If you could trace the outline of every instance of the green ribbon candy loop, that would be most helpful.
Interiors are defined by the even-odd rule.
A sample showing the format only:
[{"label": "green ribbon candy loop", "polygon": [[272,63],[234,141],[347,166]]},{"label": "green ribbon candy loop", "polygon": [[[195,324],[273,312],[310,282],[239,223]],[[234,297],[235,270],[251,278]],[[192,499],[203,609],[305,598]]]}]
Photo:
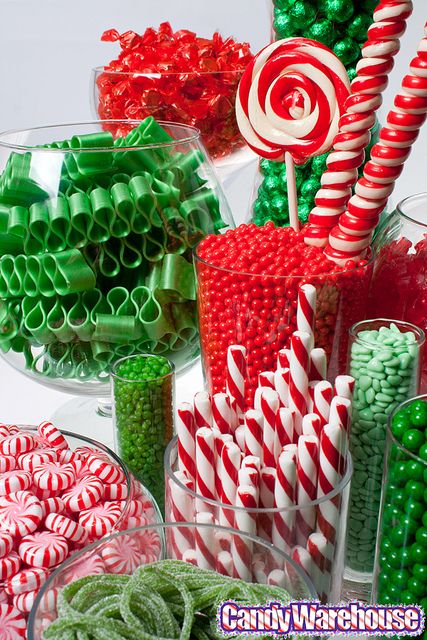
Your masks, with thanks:
[{"label": "green ribbon candy loop", "polygon": [[48,201],[46,205],[47,207],[49,217],[50,231],[46,243],[46,247],[49,252],[55,252],[64,250],[67,246],[67,237],[70,226],[70,214],[68,202],[66,198],[59,196]]},{"label": "green ribbon candy loop", "polygon": [[118,316],[97,314],[96,323],[94,336],[93,336],[96,341],[110,341],[114,343],[127,343],[135,338],[135,318],[132,316]]},{"label": "green ribbon candy loop", "polygon": [[8,224],[7,229],[10,234],[17,236],[23,239],[26,238],[29,224],[29,212],[27,208],[20,206],[12,206],[9,210]]},{"label": "green ribbon candy loop", "polygon": [[132,222],[132,230],[136,233],[143,234],[150,230],[151,220],[155,212],[157,202],[152,190],[150,176],[146,173],[132,177],[129,183],[129,189],[135,203],[137,212]]},{"label": "green ribbon candy loop", "polygon": [[71,227],[69,230],[67,238],[67,244],[72,247],[80,248],[86,245],[89,232],[93,225],[92,212],[89,199],[85,193],[77,192],[68,197],[68,201],[70,216]]},{"label": "green ribbon candy loop", "polygon": [[89,235],[91,241],[96,243],[107,241],[111,235],[111,228],[115,214],[109,193],[104,189],[99,187],[90,192],[90,200],[94,225]]},{"label": "green ribbon candy loop", "polygon": [[118,238],[123,238],[129,235],[136,210],[135,205],[128,186],[126,182],[117,182],[112,185],[110,192],[116,216],[112,221],[110,227],[112,235]]},{"label": "green ribbon candy loop", "polygon": [[28,206],[35,202],[39,202],[48,198],[48,194],[35,180],[30,177],[32,153],[28,152],[23,154],[12,152],[9,157],[6,167],[0,177],[0,200],[6,204]]},{"label": "green ribbon candy loop", "polygon": [[[112,170],[114,154],[108,150],[114,148],[114,142],[112,134],[107,131],[97,133],[72,136],[70,143],[70,147],[74,152],[72,155],[79,173],[84,176],[93,176],[107,172]],[[93,150],[98,148],[99,151]]]}]

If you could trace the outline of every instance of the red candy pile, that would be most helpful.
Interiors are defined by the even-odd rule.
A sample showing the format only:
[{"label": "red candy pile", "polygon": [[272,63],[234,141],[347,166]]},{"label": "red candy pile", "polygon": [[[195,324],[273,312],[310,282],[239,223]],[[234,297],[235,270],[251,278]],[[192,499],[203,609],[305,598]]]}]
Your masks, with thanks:
[{"label": "red candy pile", "polygon": [[278,350],[289,347],[290,336],[296,328],[296,310],[299,285],[310,283],[317,288],[317,313],[315,331],[315,343],[326,350],[329,364],[328,373],[329,379],[345,372],[349,328],[355,322],[365,318],[367,297],[372,272],[371,264],[364,260],[356,263],[350,260],[343,268],[328,260],[322,249],[304,244],[304,230],[298,234],[290,228],[275,227],[270,221],[265,226],[243,225],[222,235],[206,237],[199,245],[197,255],[203,262],[197,261],[200,336],[204,365],[210,391],[214,393],[222,391],[225,387],[226,355],[228,345],[237,344],[245,345],[248,355],[248,383],[246,389],[246,403],[251,407],[260,372],[275,370]]},{"label": "red candy pile", "polygon": [[[97,78],[99,116],[103,119],[132,119],[141,120],[151,115],[157,119],[193,125],[201,130],[204,142],[210,154],[215,158],[227,155],[244,144],[239,132],[234,111],[236,93],[242,72],[253,57],[247,43],[238,43],[231,38],[224,39],[216,32],[211,39],[199,38],[191,31],[181,30],[174,33],[169,23],[162,23],[158,30],[149,27],[141,36],[132,31],[120,34],[114,29],[106,31],[102,37],[102,41],[113,42],[118,41],[122,49],[117,59],[104,67],[104,72]],[[162,74],[155,76],[140,74]]]},{"label": "red candy pile", "polygon": [[[19,629],[22,616],[28,615],[40,587],[45,583],[53,568],[84,546],[104,536],[113,530],[130,528],[156,522],[153,503],[143,492],[141,485],[132,479],[130,487],[122,469],[103,451],[86,447],[71,450],[63,434],[49,422],[42,422],[36,431],[23,431],[14,426],[0,425],[0,603],[4,604],[0,614],[0,626],[14,619]],[[46,605],[49,609],[56,596],[54,589],[46,593]]]}]

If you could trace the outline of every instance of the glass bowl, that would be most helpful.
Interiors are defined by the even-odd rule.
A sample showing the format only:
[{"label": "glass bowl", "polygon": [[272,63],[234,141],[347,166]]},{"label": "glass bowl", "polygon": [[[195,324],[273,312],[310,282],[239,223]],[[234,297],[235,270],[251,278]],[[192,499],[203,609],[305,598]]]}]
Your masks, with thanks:
[{"label": "glass bowl", "polygon": [[[44,630],[57,617],[56,602],[59,590],[77,578],[101,573],[118,574],[132,574],[137,567],[165,559],[175,559],[174,550],[174,538],[178,535],[189,535],[196,542],[192,553],[187,555],[187,561],[202,568],[208,568],[207,563],[211,555],[216,559],[216,570],[223,575],[233,574],[239,563],[229,564],[231,554],[223,545],[228,544],[231,550],[244,549],[248,571],[244,581],[265,584],[269,583],[280,586],[288,591],[291,600],[311,600],[317,597],[309,578],[291,558],[259,538],[230,529],[209,524],[180,523],[151,525],[116,534],[92,545],[71,559],[67,560],[48,580],[39,591],[28,621],[28,640],[42,640]],[[205,545],[211,545],[208,553]],[[220,563],[227,558],[225,564]]]},{"label": "glass bowl", "polygon": [[173,361],[177,372],[189,365],[199,354],[192,249],[203,236],[233,226],[231,215],[198,131],[193,127],[147,119],[143,121],[108,121],[43,127],[0,134],[0,347],[2,357],[15,368],[44,385],[75,394],[109,396],[108,375],[111,361],[139,352],[161,354]]}]

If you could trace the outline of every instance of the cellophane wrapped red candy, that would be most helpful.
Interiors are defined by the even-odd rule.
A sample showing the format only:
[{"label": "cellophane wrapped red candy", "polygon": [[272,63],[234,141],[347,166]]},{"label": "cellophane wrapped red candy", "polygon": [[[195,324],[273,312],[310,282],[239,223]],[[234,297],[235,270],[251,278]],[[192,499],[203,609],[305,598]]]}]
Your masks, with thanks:
[{"label": "cellophane wrapped red candy", "polygon": [[114,28],[103,33],[102,40],[106,42],[118,42],[122,50],[116,59],[110,62],[96,79],[98,94],[98,114],[101,119],[126,119],[141,120],[150,115],[159,120],[178,122],[195,126],[201,130],[204,143],[213,158],[224,157],[245,144],[237,127],[234,109],[237,88],[244,69],[253,57],[248,43],[238,43],[232,37],[224,38],[218,33],[214,33],[211,39],[202,38],[187,30],[173,31],[170,23],[162,23],[158,29],[148,28],[141,36],[132,30],[121,34]]}]

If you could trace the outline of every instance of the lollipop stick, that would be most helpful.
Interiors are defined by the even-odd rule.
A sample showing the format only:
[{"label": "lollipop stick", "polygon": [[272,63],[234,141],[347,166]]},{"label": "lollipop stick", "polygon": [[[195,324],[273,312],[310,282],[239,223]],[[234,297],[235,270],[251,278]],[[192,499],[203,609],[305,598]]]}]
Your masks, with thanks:
[{"label": "lollipop stick", "polygon": [[295,164],[292,156],[288,151],[285,154],[286,173],[288,197],[290,225],[294,231],[298,232],[300,231],[300,227],[298,215],[298,209],[297,190],[295,172]]}]

